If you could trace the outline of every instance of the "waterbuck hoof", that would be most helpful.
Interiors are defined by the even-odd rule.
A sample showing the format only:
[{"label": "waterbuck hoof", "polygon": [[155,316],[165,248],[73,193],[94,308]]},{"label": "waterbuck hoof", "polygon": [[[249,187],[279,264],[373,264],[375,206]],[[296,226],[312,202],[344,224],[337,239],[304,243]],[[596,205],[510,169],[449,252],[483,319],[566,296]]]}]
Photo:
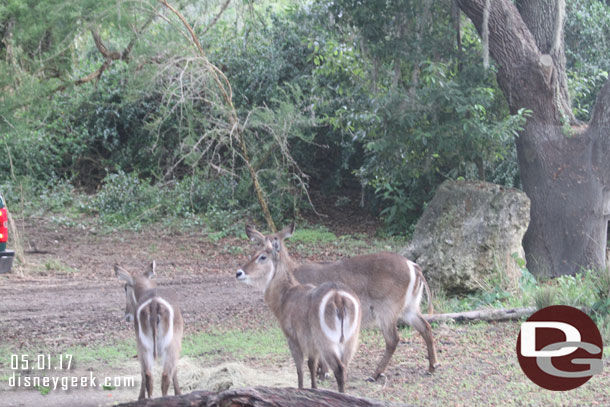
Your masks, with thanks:
[{"label": "waterbuck hoof", "polygon": [[428,374],[430,375],[434,373],[439,366],[440,368],[441,364],[439,363],[435,363],[435,364],[430,366],[427,373]]},{"label": "waterbuck hoof", "polygon": [[380,374],[368,377],[366,380],[368,382],[375,382],[379,380],[381,378],[385,378],[385,374],[381,373]]}]

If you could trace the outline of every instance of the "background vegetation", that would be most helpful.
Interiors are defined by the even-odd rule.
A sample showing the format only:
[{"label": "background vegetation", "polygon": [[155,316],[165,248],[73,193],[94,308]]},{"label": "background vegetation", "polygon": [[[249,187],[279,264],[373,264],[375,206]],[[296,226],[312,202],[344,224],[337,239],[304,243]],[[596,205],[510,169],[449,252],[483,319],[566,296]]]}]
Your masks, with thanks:
[{"label": "background vegetation", "polygon": [[[247,166],[251,163],[276,222],[297,217],[317,204],[309,199],[312,192],[338,196],[337,204],[361,204],[385,221],[388,234],[407,234],[441,181],[448,178],[480,179],[520,187],[513,141],[528,112],[511,115],[495,81],[494,66],[484,69],[479,36],[466,18],[458,14],[450,1],[303,1],[178,1],[174,5],[192,26],[206,56],[198,55],[179,19],[160,2],[151,0],[109,4],[88,0],[69,6],[57,0],[39,2],[10,0],[0,5],[0,146],[6,159],[0,160],[0,185],[9,202],[23,202],[20,210],[61,206],[96,215],[105,224],[134,226],[146,221],[148,210],[166,216],[204,219],[213,227],[224,228],[223,215],[241,211],[262,217]],[[569,0],[566,36],[571,91],[577,117],[587,120],[596,92],[607,76],[610,30],[610,15],[607,3],[595,0]],[[236,121],[211,73],[212,65],[230,82]],[[242,136],[248,156],[238,147]],[[61,198],[48,204],[49,195]]]}]

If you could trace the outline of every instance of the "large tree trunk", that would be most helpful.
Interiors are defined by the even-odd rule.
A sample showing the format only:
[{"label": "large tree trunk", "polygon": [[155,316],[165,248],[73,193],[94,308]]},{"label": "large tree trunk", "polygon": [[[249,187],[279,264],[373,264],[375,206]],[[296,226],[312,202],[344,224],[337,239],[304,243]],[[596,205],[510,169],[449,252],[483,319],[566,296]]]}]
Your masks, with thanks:
[{"label": "large tree trunk", "polygon": [[[529,270],[540,276],[555,276],[575,273],[586,267],[604,268],[605,262],[607,219],[603,216],[608,200],[607,186],[610,169],[606,156],[610,153],[608,118],[610,107],[610,84],[606,84],[598,97],[593,117],[589,126],[577,126],[569,109],[566,80],[562,30],[559,44],[554,43],[557,17],[555,0],[525,0],[518,2],[523,16],[511,0],[492,0],[489,16],[489,52],[498,65],[497,79],[513,113],[524,108],[533,111],[516,143],[523,189],[531,200],[531,222],[523,241]],[[484,0],[458,0],[459,6],[481,33]]]},{"label": "large tree trunk", "polygon": [[530,133],[518,138],[517,145],[523,186],[531,201],[531,222],[523,240],[528,268],[537,275],[552,276],[577,273],[582,267],[603,267],[605,263],[606,229],[603,213],[604,204],[603,187],[593,163],[595,151],[595,139],[588,130],[570,137],[563,134],[561,127],[537,126],[529,125],[528,129]]}]

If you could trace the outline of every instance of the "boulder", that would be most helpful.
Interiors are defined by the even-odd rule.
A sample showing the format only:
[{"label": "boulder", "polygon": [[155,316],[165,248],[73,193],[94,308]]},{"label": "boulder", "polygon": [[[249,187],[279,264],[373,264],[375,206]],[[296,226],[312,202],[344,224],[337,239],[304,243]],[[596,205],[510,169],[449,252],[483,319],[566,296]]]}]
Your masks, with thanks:
[{"label": "boulder", "polygon": [[530,200],[522,191],[480,181],[457,181],[449,180],[441,184],[432,200],[427,206],[416,226],[412,241],[403,253],[421,266],[431,286],[455,294],[471,292],[500,283],[516,287],[521,275],[520,267],[516,259],[525,259],[522,240],[530,219]]}]

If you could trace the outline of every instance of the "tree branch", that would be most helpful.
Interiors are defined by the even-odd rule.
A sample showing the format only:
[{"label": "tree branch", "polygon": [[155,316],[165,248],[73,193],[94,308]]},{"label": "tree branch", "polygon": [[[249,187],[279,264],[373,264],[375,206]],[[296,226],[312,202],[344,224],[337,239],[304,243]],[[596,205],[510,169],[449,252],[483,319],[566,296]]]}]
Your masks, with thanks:
[{"label": "tree branch", "polygon": [[102,41],[99,34],[96,29],[92,28],[90,30],[96,46],[99,52],[108,60],[117,60],[121,59],[121,53],[117,51],[109,51]]},{"label": "tree branch", "polygon": [[205,66],[216,83],[229,110],[230,137],[235,136],[241,151],[241,156],[245,163],[252,180],[256,195],[268,225],[273,232],[277,231],[276,227],[268,207],[266,199],[255,170],[251,164],[248,152],[248,148],[244,139],[237,112],[232,101],[232,89],[229,81],[222,71],[208,60],[204,50],[195,32],[182,13],[169,4],[167,0],[159,0],[160,3],[177,16],[190,35],[191,41],[197,50]]},{"label": "tree branch", "polygon": [[464,322],[481,321],[492,322],[518,320],[525,317],[528,317],[536,311],[536,307],[525,307],[521,308],[479,310],[455,313],[439,314],[425,314],[424,319],[429,322],[447,322],[451,321],[456,322]]},{"label": "tree branch", "polygon": [[93,81],[94,80],[98,81],[101,77],[104,71],[110,67],[114,61],[121,60],[125,62],[129,62],[131,52],[139,36],[150,24],[156,18],[156,13],[153,13],[142,26],[139,30],[135,30],[135,34],[123,51],[110,51],[105,45],[96,29],[92,28],[90,30],[96,47],[105,59],[104,63],[95,71],[85,76],[71,82],[62,84],[51,91],[50,94],[53,94],[59,91],[63,91],[70,86],[76,86]]},{"label": "tree branch", "polygon": [[230,4],[231,0],[227,0],[223,5],[220,11],[207,27],[205,29],[202,34],[202,36],[206,34],[218,21],[221,16]]}]

